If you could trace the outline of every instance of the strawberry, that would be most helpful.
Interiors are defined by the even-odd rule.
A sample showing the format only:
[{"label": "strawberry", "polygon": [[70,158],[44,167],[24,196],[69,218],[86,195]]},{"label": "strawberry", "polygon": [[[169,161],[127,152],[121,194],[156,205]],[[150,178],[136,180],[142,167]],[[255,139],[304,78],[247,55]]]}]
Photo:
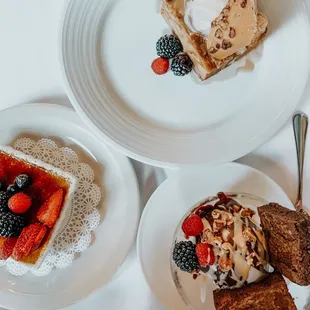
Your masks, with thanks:
[{"label": "strawberry", "polygon": [[26,194],[21,192],[14,195],[9,199],[8,204],[9,209],[14,213],[19,214],[25,213],[31,206],[32,202],[31,198]]},{"label": "strawberry", "polygon": [[47,199],[38,212],[37,217],[40,222],[46,225],[50,228],[52,228],[55,224],[59,216],[60,210],[62,206],[63,200],[63,189],[59,189],[51,196]]},{"label": "strawberry", "polygon": [[32,247],[31,252],[32,252],[39,248],[47,232],[47,230],[46,226],[42,225],[41,226],[40,230],[34,241],[34,243]]},{"label": "strawberry", "polygon": [[7,239],[6,239],[0,248],[0,258],[1,260],[5,260],[9,258],[12,254],[12,253],[17,241],[17,238],[9,238]]},{"label": "strawberry", "polygon": [[203,230],[204,227],[201,219],[197,214],[193,214],[195,215],[192,215],[186,219],[185,220],[182,225],[182,229],[185,235],[188,236],[196,236],[200,234]]},{"label": "strawberry", "polygon": [[155,74],[156,73],[157,75],[161,75],[166,73],[169,69],[169,60],[164,58],[158,58],[153,61],[151,66]]},{"label": "strawberry", "polygon": [[12,256],[15,260],[19,261],[25,256],[29,255],[35,243],[35,241],[42,228],[42,225],[38,223],[34,224],[29,225],[31,226],[26,227],[22,230],[21,234],[18,239],[13,251]]},{"label": "strawberry", "polygon": [[196,255],[197,255],[200,266],[205,267],[211,265],[213,265],[215,261],[215,257],[214,253],[213,248],[211,245],[203,243],[200,243],[196,245]]},{"label": "strawberry", "polygon": [[3,167],[0,167],[0,180],[2,181],[6,181],[6,173]]}]

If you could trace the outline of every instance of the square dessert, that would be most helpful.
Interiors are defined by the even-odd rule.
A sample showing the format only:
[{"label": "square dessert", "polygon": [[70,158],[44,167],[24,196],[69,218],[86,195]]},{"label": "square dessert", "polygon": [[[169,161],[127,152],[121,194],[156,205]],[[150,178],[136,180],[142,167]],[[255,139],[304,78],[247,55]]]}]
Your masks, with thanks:
[{"label": "square dessert", "polygon": [[70,206],[71,197],[75,189],[76,181],[75,177],[70,174],[29,156],[15,150],[9,147],[0,147],[0,259],[5,260],[12,259],[21,263],[38,267],[47,251],[63,224]]},{"label": "square dessert", "polygon": [[310,285],[310,216],[303,212],[292,211],[275,203],[270,203],[270,204],[257,208],[261,219],[261,225],[265,233],[269,250],[271,265],[291,281],[300,285]]},{"label": "square dessert", "polygon": [[259,282],[253,283],[238,289],[219,289],[213,292],[215,308],[217,310],[248,310],[252,309],[259,310],[277,310],[281,309],[290,310],[297,310],[293,300],[287,288],[285,281],[280,273],[273,273],[263,280]]},{"label": "square dessert", "polygon": [[[268,20],[262,13],[258,12],[257,4],[257,0],[221,0],[213,1],[185,0],[163,0],[162,3],[161,13],[169,26],[182,43],[184,52],[188,55],[193,63],[193,67],[200,79],[203,80],[207,79],[224,69],[233,62],[239,59],[258,46],[263,40],[266,35],[268,26]],[[218,11],[218,5],[221,5],[221,11]]]}]

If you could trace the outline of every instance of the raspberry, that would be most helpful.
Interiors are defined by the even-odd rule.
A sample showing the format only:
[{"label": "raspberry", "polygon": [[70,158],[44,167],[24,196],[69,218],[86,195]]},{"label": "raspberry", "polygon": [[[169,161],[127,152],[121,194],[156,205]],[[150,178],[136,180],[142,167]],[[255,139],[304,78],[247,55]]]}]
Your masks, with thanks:
[{"label": "raspberry", "polygon": [[14,195],[9,199],[8,204],[9,208],[13,213],[20,214],[25,213],[30,207],[32,203],[31,199],[28,195],[21,192]]},{"label": "raspberry", "polygon": [[203,243],[200,243],[196,245],[196,255],[197,255],[200,266],[205,267],[211,265],[213,265],[215,261],[215,257],[213,249],[211,245]]},{"label": "raspberry", "polygon": [[167,59],[162,58],[158,58],[153,61],[151,66],[155,74],[156,73],[157,75],[161,75],[166,73],[169,69],[169,60]]},{"label": "raspberry", "polygon": [[197,214],[193,214],[195,215],[192,215],[186,219],[185,220],[182,225],[182,229],[185,235],[188,236],[196,236],[200,234],[203,230],[204,227],[201,219]]}]

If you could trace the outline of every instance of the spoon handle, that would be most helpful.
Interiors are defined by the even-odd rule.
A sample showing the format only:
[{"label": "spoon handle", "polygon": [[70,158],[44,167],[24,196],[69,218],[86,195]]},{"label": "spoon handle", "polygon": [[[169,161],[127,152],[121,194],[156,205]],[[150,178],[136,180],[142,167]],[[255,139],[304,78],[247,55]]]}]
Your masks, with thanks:
[{"label": "spoon handle", "polygon": [[298,191],[297,200],[295,204],[295,207],[297,211],[302,211],[302,205],[303,183],[303,176],[304,160],[306,141],[308,125],[308,117],[306,114],[302,113],[298,113],[294,115],[293,120],[293,125],[295,138],[297,155],[298,167]]}]

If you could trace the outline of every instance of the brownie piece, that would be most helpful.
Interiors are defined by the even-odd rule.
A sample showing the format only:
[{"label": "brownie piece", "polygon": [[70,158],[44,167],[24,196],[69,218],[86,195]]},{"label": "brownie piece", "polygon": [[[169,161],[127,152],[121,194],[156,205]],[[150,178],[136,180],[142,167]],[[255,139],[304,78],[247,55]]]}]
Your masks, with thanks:
[{"label": "brownie piece", "polygon": [[288,291],[285,281],[280,273],[276,272],[271,274],[262,281],[250,284],[241,288],[235,289],[218,289],[213,292],[215,308],[217,310],[290,310],[297,310],[292,297]]},{"label": "brownie piece", "polygon": [[291,281],[300,285],[310,285],[310,216],[303,212],[292,211],[275,203],[272,203],[258,208],[258,212],[261,220],[261,225],[264,232],[265,232],[267,244],[270,256],[270,261],[271,265]]}]

